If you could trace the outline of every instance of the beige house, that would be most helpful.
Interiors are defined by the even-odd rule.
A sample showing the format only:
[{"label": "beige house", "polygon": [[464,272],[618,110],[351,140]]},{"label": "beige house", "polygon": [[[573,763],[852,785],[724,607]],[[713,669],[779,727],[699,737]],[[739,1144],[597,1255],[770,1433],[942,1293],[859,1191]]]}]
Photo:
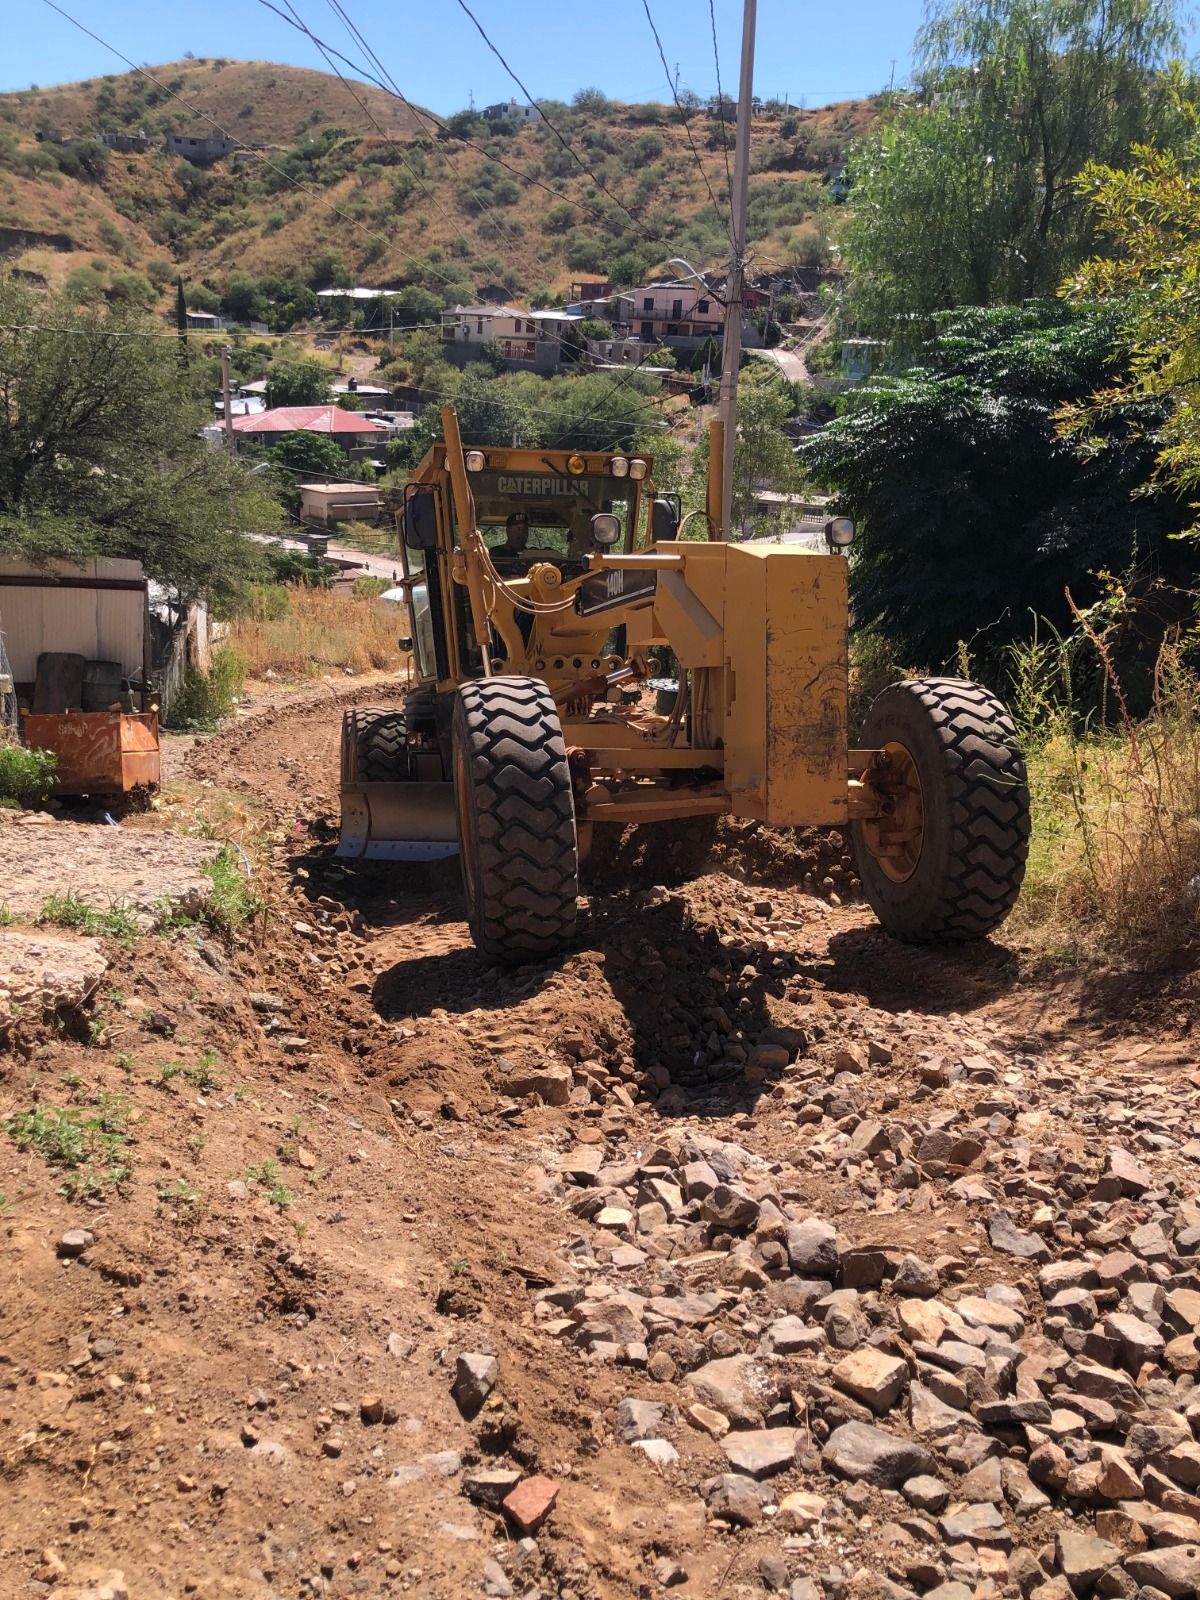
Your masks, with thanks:
[{"label": "beige house", "polygon": [[373,520],[381,510],[382,500],[375,485],[361,482],[322,482],[302,485],[300,489],[302,519],[307,522]]}]

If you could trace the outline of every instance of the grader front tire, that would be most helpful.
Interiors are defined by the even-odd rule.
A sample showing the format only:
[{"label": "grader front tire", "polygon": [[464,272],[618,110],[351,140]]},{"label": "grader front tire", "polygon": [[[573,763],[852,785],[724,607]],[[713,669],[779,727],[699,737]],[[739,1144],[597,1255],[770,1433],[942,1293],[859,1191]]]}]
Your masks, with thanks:
[{"label": "grader front tire", "polygon": [[898,938],[911,942],[967,941],[985,937],[1005,920],[1017,898],[1024,876],[1030,830],[1029,794],[1025,765],[1014,725],[1004,704],[986,688],[965,680],[930,678],[905,681],[882,691],[869,710],[860,737],[861,748],[887,750],[899,797],[900,826],[859,819],[852,824],[852,840],[863,890],[882,924]]},{"label": "grader front tire", "polygon": [[519,963],[556,954],[574,935],[578,892],[578,845],[572,785],[558,712],[545,682],[523,677],[501,677],[465,683],[457,694],[452,723],[454,776],[463,880],[471,935],[484,960],[494,963]]}]

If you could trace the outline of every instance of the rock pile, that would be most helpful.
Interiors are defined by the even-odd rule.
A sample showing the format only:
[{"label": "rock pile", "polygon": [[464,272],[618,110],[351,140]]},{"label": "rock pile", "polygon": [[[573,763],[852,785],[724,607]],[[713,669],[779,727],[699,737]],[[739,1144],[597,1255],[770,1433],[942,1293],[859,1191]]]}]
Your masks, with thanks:
[{"label": "rock pile", "polygon": [[[630,1110],[605,1136],[547,1156],[546,1195],[560,1199],[578,1226],[559,1248],[563,1279],[534,1297],[534,1324],[587,1359],[626,1367],[635,1386],[612,1419],[615,1436],[694,1488],[719,1524],[769,1528],[780,1537],[777,1575],[799,1600],[847,1593],[846,1553],[886,1579],[890,1593],[981,1600],[1018,1592],[1028,1600],[1096,1596],[1145,1600],[1196,1594],[1200,1577],[1200,1186],[1196,1083],[1120,1082],[1069,1055],[1047,1060],[1036,1040],[1011,1050],[970,1036],[951,1018],[941,1038],[917,1048],[905,1021],[851,1006],[840,1011],[836,1039],[757,1043],[744,1064],[774,1078],[757,1114],[743,1117],[745,1144],[715,1138],[695,1118],[669,1123]],[[955,1249],[909,1248],[919,1223],[926,1238],[951,1238]]]}]

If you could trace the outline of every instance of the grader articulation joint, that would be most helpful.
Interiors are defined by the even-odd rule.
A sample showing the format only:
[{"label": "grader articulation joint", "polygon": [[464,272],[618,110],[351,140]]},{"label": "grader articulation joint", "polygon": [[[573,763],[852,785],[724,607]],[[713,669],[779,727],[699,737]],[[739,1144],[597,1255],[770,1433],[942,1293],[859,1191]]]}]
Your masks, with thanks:
[{"label": "grader articulation joint", "polygon": [[[709,480],[705,539],[685,537],[677,500],[655,491],[652,457],[516,448],[463,448],[454,410],[442,410],[444,435],[410,477],[398,522],[411,617],[415,680],[400,709],[346,712],[343,729],[341,857],[426,861],[459,852],[471,934],[486,960],[523,961],[554,954],[574,933],[579,863],[596,829],[724,813],[779,826],[849,825],[863,889],[884,926],[906,940],[984,937],[1008,915],[1023,877],[1029,827],[1026,773],[1011,717],[989,690],[962,680],[931,678],[893,684],[872,705],[854,749],[847,733],[847,543],[854,529],[841,518],[828,526],[828,552],[785,543],[730,543],[719,536],[720,483]],[[660,713],[627,694],[668,650],[679,665],[673,708]],[[719,473],[720,440],[713,439],[709,456]]]}]

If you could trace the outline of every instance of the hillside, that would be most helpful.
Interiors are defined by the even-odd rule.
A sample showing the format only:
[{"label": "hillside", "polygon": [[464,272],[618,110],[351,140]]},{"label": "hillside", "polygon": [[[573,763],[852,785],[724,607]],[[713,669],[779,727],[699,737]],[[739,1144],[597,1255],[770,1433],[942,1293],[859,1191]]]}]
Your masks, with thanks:
[{"label": "hillside", "polygon": [[72,136],[92,135],[102,127],[160,133],[192,131],[209,116],[232,136],[250,145],[288,144],[316,126],[335,124],[357,134],[375,131],[372,116],[388,132],[406,136],[422,126],[416,115],[392,96],[368,84],[354,82],[353,91],[332,74],[280,64],[207,58],[177,61],[147,68],[147,76],[132,72],[0,95],[0,119],[32,134],[40,128],[57,128]]},{"label": "hillside", "polygon": [[[135,73],[0,97],[0,247],[17,267],[56,284],[93,256],[100,276],[147,271],[159,289],[178,273],[222,296],[234,272],[317,287],[336,278],[387,286],[420,284],[451,304],[498,280],[515,299],[564,291],[573,278],[594,273],[628,285],[680,254],[704,269],[723,259],[731,128],[697,107],[685,127],[675,107],[616,104],[591,94],[582,105],[548,107],[553,124],[500,130],[464,113],[451,121],[455,136],[418,129],[409,110],[391,97],[355,84],[360,106],[336,77],[261,63],[193,62],[152,69],[154,77],[252,150],[201,168],[168,154],[157,142],[144,152],[108,152],[100,145],[37,143],[37,130],[51,128],[76,141],[115,131],[211,133],[215,129]],[[754,120],[750,236],[762,264],[822,265],[829,259],[833,204],[827,179],[879,110],[865,100],[804,112],[768,103]]]}]

